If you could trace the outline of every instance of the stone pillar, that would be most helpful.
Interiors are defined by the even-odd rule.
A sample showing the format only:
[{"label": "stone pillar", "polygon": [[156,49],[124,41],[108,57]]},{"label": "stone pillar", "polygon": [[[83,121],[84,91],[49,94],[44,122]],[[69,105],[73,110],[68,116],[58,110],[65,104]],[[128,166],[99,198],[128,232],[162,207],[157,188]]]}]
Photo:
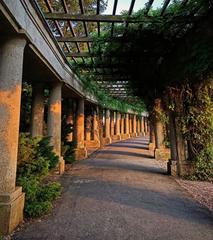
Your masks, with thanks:
[{"label": "stone pillar", "polygon": [[144,117],[142,115],[141,120],[141,130],[142,136],[145,136],[144,123]]},{"label": "stone pillar", "polygon": [[105,113],[106,113],[105,116],[105,135],[106,143],[108,144],[112,142],[111,140],[110,129],[110,110],[107,109]]},{"label": "stone pillar", "polygon": [[134,113],[133,118],[133,133],[135,138],[137,136],[137,132],[136,127],[137,126],[136,123],[136,116]]},{"label": "stone pillar", "polygon": [[125,115],[121,114],[121,139],[125,139],[124,128],[124,116]]},{"label": "stone pillar", "polygon": [[140,128],[141,124],[140,123],[140,117],[138,115],[137,123],[138,129],[137,127],[138,131],[139,136],[141,133],[141,129]]},{"label": "stone pillar", "polygon": [[86,118],[86,141],[90,141],[91,139],[91,124],[92,116],[90,115],[89,114]]},{"label": "stone pillar", "polygon": [[116,134],[117,140],[121,140],[120,129],[120,114],[118,111],[116,114]]},{"label": "stone pillar", "polygon": [[129,131],[131,138],[132,136],[132,115],[129,115]]},{"label": "stone pillar", "polygon": [[103,139],[103,109],[99,109],[98,112],[98,121],[99,135],[100,144],[100,148],[102,148],[104,144]]},{"label": "stone pillar", "polygon": [[114,134],[114,124],[115,126],[114,121],[114,111],[111,111],[110,121],[111,133],[111,138],[113,138]]},{"label": "stone pillar", "polygon": [[98,107],[95,107],[97,108],[93,110],[93,136],[94,134],[93,138],[95,142],[96,142],[99,147],[100,145],[99,133],[98,124]]},{"label": "stone pillar", "polygon": [[50,142],[53,147],[55,154],[59,156],[59,172],[61,175],[64,171],[64,164],[65,164],[62,156],[61,155],[61,99],[62,83],[60,82],[56,82],[58,83],[54,83],[54,84],[50,91],[49,102],[48,114],[47,127],[47,135],[51,137]]},{"label": "stone pillar", "polygon": [[168,162],[167,164],[168,174],[172,175],[173,176],[177,176],[177,162],[178,158],[177,145],[176,133],[175,124],[175,117],[173,112],[169,110],[169,129],[170,147],[171,157]]},{"label": "stone pillar", "polygon": [[125,127],[126,125],[125,129],[126,129],[125,133],[127,138],[129,138],[130,137],[129,132],[130,134],[129,123],[129,115],[127,112],[125,115]]},{"label": "stone pillar", "polygon": [[20,112],[21,94],[22,82],[23,60],[24,48],[26,44],[26,40],[16,37],[18,38],[4,39],[4,42],[0,41],[0,150],[1,154],[0,161],[0,233],[7,234],[11,232],[19,223],[23,221],[24,195],[21,187],[16,187],[16,178],[17,158],[18,146],[19,130]]},{"label": "stone pillar", "polygon": [[75,159],[77,160],[81,160],[87,157],[87,152],[85,147],[84,136],[84,100],[83,98],[78,100],[77,107],[76,125],[76,138],[75,140],[76,144],[75,153],[74,151]]},{"label": "stone pillar", "polygon": [[148,128],[147,117],[144,117],[144,128],[145,136],[147,136],[148,132]]},{"label": "stone pillar", "polygon": [[155,137],[154,126],[153,122],[150,122],[150,137],[149,150],[153,151],[154,149],[155,151]]},{"label": "stone pillar", "polygon": [[164,126],[163,124],[158,117],[157,115],[156,117],[156,113],[162,112],[163,111],[162,106],[161,99],[155,99],[154,103],[155,119],[155,145],[156,143],[155,156],[156,160],[160,160],[158,159],[164,160],[168,160],[170,157],[170,153],[169,149],[166,149],[164,143]]},{"label": "stone pillar", "polygon": [[44,96],[44,92],[43,85],[41,84],[37,84],[33,85],[33,93],[32,104],[31,123],[31,135],[32,137],[43,136],[43,130],[44,112],[44,100],[45,100]]},{"label": "stone pillar", "polygon": [[74,120],[74,108],[73,110],[74,106],[73,102],[70,98],[68,101],[68,111],[67,116],[66,123],[69,124],[72,131],[67,135],[67,140],[68,142],[72,142],[73,141],[73,137],[74,133],[73,134]]}]

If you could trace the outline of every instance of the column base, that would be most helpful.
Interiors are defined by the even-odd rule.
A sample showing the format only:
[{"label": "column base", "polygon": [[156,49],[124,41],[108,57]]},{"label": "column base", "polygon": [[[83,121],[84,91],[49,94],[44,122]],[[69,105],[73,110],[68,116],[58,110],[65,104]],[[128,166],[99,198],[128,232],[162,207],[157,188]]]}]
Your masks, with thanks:
[{"label": "column base", "polygon": [[24,207],[25,195],[22,191],[22,187],[16,187],[15,191],[11,193],[5,194],[0,194],[0,233],[6,235],[12,232],[19,224],[23,222],[23,213]]},{"label": "column base", "polygon": [[112,140],[116,141],[120,141],[121,139],[121,135],[113,135],[112,138]]},{"label": "column base", "polygon": [[148,147],[150,151],[154,151],[155,149],[155,144],[153,143],[149,143]]},{"label": "column base", "polygon": [[187,176],[193,174],[194,170],[193,165],[190,161],[182,161],[178,163],[177,162],[179,172],[179,176],[184,177],[182,176]]},{"label": "column base", "polygon": [[125,140],[129,138],[129,134],[121,134],[121,140]]},{"label": "column base", "polygon": [[167,163],[167,173],[170,175],[175,177],[178,176],[177,161],[175,160],[169,159],[169,161]]},{"label": "column base", "polygon": [[59,171],[59,175],[62,175],[64,173],[65,169],[65,161],[62,156],[61,158],[60,156],[58,167]]},{"label": "column base", "polygon": [[91,141],[86,141],[86,142],[85,145],[86,143],[86,148],[99,148],[100,146],[100,141],[96,140],[89,140]]},{"label": "column base", "polygon": [[107,145],[112,143],[112,139],[110,137],[106,137],[104,138],[103,139],[103,145]]},{"label": "column base", "polygon": [[82,160],[86,158],[87,156],[87,151],[85,147],[83,148],[76,148],[74,151],[74,156],[75,160]]},{"label": "column base", "polygon": [[170,158],[170,149],[166,148],[156,148],[154,154],[156,160],[163,160],[168,161]]}]

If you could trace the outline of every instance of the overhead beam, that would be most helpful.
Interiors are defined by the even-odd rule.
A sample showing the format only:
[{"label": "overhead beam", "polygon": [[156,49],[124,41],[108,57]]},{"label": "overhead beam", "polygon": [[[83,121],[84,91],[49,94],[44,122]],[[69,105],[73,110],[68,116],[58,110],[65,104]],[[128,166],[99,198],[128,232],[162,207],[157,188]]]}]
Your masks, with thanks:
[{"label": "overhead beam", "polygon": [[151,17],[144,17],[144,19],[138,19],[134,17],[130,16],[126,17],[121,15],[93,15],[81,14],[73,15],[75,14],[59,13],[44,13],[45,18],[51,20],[63,20],[78,21],[97,22],[125,22],[135,23],[142,22],[149,22],[153,20]]},{"label": "overhead beam", "polygon": [[65,56],[68,57],[91,57],[91,54],[88,52],[79,52],[73,53],[69,52],[71,53],[65,53]]},{"label": "overhead beam", "polygon": [[56,40],[59,42],[91,42],[94,40],[90,37],[75,37],[69,36],[71,37],[56,37]]},{"label": "overhead beam", "polygon": [[[66,13],[44,13],[44,17],[49,20],[71,21],[78,21],[97,22],[110,22],[125,23],[129,22],[130,23],[151,22],[161,22],[163,17],[164,17],[166,21],[167,17],[168,16],[160,16],[158,18],[149,16],[143,16],[145,17],[139,19],[135,17],[131,16],[113,15],[95,15],[79,14],[75,15]],[[169,21],[176,22],[192,22],[197,20],[201,18],[198,16],[191,17],[185,16],[186,17],[178,16],[172,19],[168,18]],[[163,15],[164,11],[162,9],[162,15]]]}]

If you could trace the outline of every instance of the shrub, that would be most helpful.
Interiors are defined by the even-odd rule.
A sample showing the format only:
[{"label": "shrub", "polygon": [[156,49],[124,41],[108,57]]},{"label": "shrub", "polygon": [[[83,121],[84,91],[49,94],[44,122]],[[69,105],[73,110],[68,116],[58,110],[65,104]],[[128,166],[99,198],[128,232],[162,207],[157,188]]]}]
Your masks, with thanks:
[{"label": "shrub", "polygon": [[58,162],[58,158],[53,151],[53,147],[49,145],[50,138],[45,137],[44,139],[38,138],[32,138],[25,134],[20,135],[19,147],[17,177],[17,183],[22,186],[26,195],[25,208],[24,210],[27,217],[37,217],[50,211],[52,207],[52,203],[51,202],[59,196],[61,192],[61,185],[58,183],[52,183],[44,184],[43,179],[47,176],[50,169],[56,166]]},{"label": "shrub", "polygon": [[66,163],[73,163],[75,161],[74,154],[74,149],[76,145],[74,141],[70,142],[66,141],[64,141],[61,146],[62,146],[62,154],[64,159]]}]

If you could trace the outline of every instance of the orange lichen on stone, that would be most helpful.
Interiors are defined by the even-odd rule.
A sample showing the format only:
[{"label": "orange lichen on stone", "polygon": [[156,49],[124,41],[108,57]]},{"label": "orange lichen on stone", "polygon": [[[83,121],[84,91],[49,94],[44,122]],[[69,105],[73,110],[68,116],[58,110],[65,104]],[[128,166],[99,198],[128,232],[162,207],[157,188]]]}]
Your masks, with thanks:
[{"label": "orange lichen on stone", "polygon": [[51,112],[56,113],[61,113],[61,102],[59,101],[55,102],[57,103],[51,104],[50,109]]},{"label": "orange lichen on stone", "polygon": [[21,90],[21,85],[17,85],[14,89],[8,90],[0,90],[0,116],[1,114],[0,123],[0,146],[1,158],[0,162],[1,166],[0,171],[0,192],[10,192],[14,191],[15,187],[16,172],[17,158],[18,144],[19,126],[20,112]]}]

